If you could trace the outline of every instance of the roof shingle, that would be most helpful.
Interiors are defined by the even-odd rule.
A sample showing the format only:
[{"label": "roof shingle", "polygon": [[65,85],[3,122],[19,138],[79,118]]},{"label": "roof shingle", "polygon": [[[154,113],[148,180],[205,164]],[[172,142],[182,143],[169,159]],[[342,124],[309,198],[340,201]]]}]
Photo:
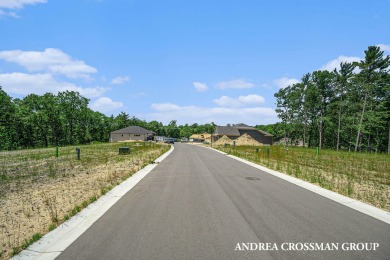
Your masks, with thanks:
[{"label": "roof shingle", "polygon": [[215,134],[219,135],[236,136],[240,136],[240,134],[237,128],[233,127],[223,126],[216,126],[215,133]]},{"label": "roof shingle", "polygon": [[138,126],[130,126],[125,128],[124,128],[111,132],[113,134],[139,134],[144,135],[149,134],[153,134],[154,132],[143,128]]}]

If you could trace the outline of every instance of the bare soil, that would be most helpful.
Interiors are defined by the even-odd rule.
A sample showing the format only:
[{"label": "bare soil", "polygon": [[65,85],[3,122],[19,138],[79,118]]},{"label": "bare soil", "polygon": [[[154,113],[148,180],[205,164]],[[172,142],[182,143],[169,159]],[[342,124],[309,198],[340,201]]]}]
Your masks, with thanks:
[{"label": "bare soil", "polygon": [[214,141],[213,145],[220,146],[224,145],[225,144],[232,144],[232,140],[228,137],[225,135],[223,136],[215,142]]},{"label": "bare soil", "polygon": [[65,166],[68,163],[63,162],[62,168],[67,173],[50,179],[46,177],[26,179],[11,184],[5,195],[0,197],[0,258],[6,259],[12,255],[12,251],[23,243],[37,233],[44,234],[62,222],[68,217],[72,215],[72,211],[77,206],[83,207],[100,196],[108,190],[126,179],[134,173],[167,150],[160,149],[146,150],[141,152],[135,156],[128,155],[128,159],[117,161],[109,161],[98,165],[86,166],[81,165]]},{"label": "bare soil", "polygon": [[[263,145],[249,135],[246,133],[234,140],[236,146],[260,146]],[[233,144],[233,140],[228,137],[225,135],[223,136],[215,142],[212,144],[218,146],[222,146],[226,144],[232,145]]]},{"label": "bare soil", "polygon": [[258,146],[263,145],[256,140],[246,133],[245,134],[236,139],[236,145],[241,146],[241,145],[250,146]]}]

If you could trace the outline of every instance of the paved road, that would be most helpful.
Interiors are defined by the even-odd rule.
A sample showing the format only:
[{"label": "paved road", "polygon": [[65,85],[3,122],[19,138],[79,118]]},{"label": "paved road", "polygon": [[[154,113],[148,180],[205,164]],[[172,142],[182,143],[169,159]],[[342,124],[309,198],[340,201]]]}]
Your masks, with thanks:
[{"label": "paved road", "polygon": [[[390,259],[390,226],[380,221],[251,167],[212,150],[187,144],[175,144],[175,151],[150,173],[119,201],[57,258],[60,259],[252,259]],[[338,243],[339,250],[329,251],[287,251],[281,249],[282,243],[299,243],[297,242],[318,243]],[[239,251],[236,243],[275,243],[279,250]],[[343,251],[341,245],[346,242],[351,243],[379,243],[379,248],[375,251]]]}]

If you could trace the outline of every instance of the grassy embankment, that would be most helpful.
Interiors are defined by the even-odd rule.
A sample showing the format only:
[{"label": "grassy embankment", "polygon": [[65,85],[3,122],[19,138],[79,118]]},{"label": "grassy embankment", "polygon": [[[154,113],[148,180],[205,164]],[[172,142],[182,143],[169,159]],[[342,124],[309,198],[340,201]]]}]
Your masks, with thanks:
[{"label": "grassy embankment", "polygon": [[[300,147],[289,147],[288,150],[282,146],[273,146],[269,147],[270,151],[268,158],[266,151],[267,147],[263,146],[258,147],[252,146],[238,146],[234,147],[218,147],[218,149],[235,156],[240,157],[264,166],[271,169],[282,172],[300,179],[310,182],[319,186],[338,193],[364,202],[385,210],[390,212],[390,155],[386,154],[339,152],[332,150],[321,150],[318,157],[315,149],[304,148]],[[256,148],[259,148],[259,152],[256,152]]]},{"label": "grassy embankment", "polygon": [[[170,147],[163,144],[145,143],[124,143],[102,144],[80,146],[81,150],[81,160],[76,159],[76,146],[59,148],[59,157],[55,158],[55,148],[14,151],[10,152],[0,152],[0,258],[7,258],[19,252],[33,242],[37,240],[43,235],[76,214],[89,204],[140,169],[167,151]],[[131,146],[132,153],[128,155],[118,155],[118,148],[123,146]]]}]

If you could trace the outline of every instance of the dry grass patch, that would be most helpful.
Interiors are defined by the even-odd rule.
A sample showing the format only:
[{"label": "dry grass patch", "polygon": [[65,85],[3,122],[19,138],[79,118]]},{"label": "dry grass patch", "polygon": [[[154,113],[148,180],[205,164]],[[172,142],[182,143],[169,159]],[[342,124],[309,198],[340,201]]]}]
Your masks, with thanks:
[{"label": "dry grass patch", "polygon": [[[311,149],[299,147],[290,147],[287,149],[281,146],[273,146],[269,147],[261,146],[238,146],[234,147],[218,147],[222,151],[240,157],[267,167],[307,181],[338,193],[367,203],[390,212],[390,155],[386,154],[339,152],[331,150],[321,150],[320,154],[318,157],[315,149]],[[267,147],[269,150],[269,158],[266,152]],[[259,152],[255,152],[257,148]]]},{"label": "dry grass patch", "polygon": [[[0,258],[7,258],[23,249],[36,238],[52,229],[78,212],[99,197],[168,150],[169,146],[163,144],[145,143],[136,146],[136,142],[135,143],[105,144],[81,146],[81,160],[77,160],[75,147],[68,147],[60,148],[60,156],[55,158],[55,148],[17,151],[0,153]],[[118,155],[118,147],[127,146],[132,147],[132,153],[128,155]]]}]

